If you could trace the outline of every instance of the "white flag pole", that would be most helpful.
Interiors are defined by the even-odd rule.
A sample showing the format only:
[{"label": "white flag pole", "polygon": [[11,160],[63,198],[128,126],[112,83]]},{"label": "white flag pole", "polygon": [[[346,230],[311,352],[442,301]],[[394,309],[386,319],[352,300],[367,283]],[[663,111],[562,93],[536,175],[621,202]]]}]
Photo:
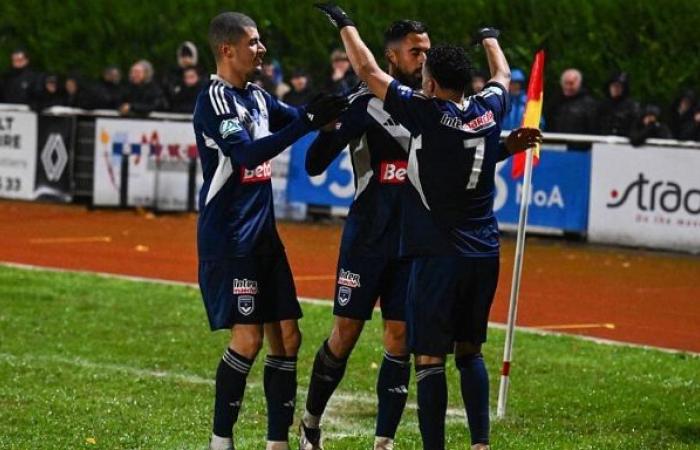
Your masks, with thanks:
[{"label": "white flag pole", "polygon": [[505,344],[498,399],[497,417],[501,419],[505,417],[509,383],[510,366],[511,362],[518,300],[519,296],[524,252],[529,203],[532,180],[533,156],[533,148],[526,150],[526,158],[522,194],[520,202],[519,222],[518,224],[515,257],[512,279]]}]

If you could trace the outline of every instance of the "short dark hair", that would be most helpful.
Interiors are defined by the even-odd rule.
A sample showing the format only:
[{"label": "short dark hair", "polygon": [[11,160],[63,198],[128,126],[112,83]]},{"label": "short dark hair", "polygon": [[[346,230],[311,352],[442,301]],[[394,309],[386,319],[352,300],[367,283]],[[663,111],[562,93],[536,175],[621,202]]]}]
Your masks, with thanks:
[{"label": "short dark hair", "polygon": [[387,29],[384,34],[384,47],[385,49],[390,45],[403,40],[409,33],[423,34],[428,32],[428,27],[423,23],[419,21],[409,20],[399,20],[392,23]]},{"label": "short dark hair", "polygon": [[244,27],[257,27],[256,23],[247,15],[237,12],[224,12],[213,18],[210,23],[208,35],[209,44],[214,55],[218,60],[218,48],[223,44],[237,42],[245,33]]},{"label": "short dark hair", "polygon": [[432,48],[427,51],[427,58],[425,64],[427,70],[442,88],[460,92],[464,92],[471,81],[472,64],[466,52],[462,47],[451,45],[441,45]]}]

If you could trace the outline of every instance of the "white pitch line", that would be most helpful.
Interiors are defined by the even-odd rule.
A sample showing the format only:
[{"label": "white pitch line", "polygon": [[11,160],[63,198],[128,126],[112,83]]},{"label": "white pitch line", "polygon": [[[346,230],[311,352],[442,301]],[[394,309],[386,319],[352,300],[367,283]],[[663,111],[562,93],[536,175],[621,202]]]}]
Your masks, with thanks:
[{"label": "white pitch line", "polygon": [[87,237],[64,237],[42,238],[35,238],[29,239],[29,244],[62,244],[85,243],[101,242],[108,243],[112,241],[112,238],[109,236],[89,236]]},{"label": "white pitch line", "polygon": [[[11,361],[21,361],[29,363],[41,362],[66,365],[103,372],[113,372],[124,373],[137,378],[148,378],[169,380],[197,385],[215,386],[215,380],[197,375],[174,371],[146,369],[127,365],[98,362],[78,357],[71,358],[52,355],[16,355],[0,351],[0,360]],[[346,404],[353,403],[359,403],[365,405],[376,405],[377,399],[373,396],[362,394],[345,392],[338,390],[333,395],[329,403],[329,408],[342,411],[342,408],[334,407],[334,403]],[[447,413],[448,417],[462,419],[466,418],[464,410],[456,408],[448,408]],[[258,383],[249,382],[245,386],[250,389],[257,389],[262,386]],[[417,410],[417,404],[413,402],[407,402],[406,409]],[[300,389],[305,392],[308,386],[299,385]]]},{"label": "white pitch line", "polygon": [[[117,274],[103,272],[69,269],[0,261],[0,266],[28,270],[96,276],[111,279],[166,285],[183,286],[199,290],[198,284],[179,281]],[[700,353],[691,351],[620,341],[589,336],[564,333],[525,326],[516,326],[517,331],[535,335],[567,337],[603,345],[633,348],[651,351],[658,351],[671,354],[683,354],[695,357],[700,357]],[[299,297],[299,301],[303,303],[332,307],[333,301],[304,297]],[[506,324],[495,322],[489,322],[489,327],[501,330],[506,330]]]}]

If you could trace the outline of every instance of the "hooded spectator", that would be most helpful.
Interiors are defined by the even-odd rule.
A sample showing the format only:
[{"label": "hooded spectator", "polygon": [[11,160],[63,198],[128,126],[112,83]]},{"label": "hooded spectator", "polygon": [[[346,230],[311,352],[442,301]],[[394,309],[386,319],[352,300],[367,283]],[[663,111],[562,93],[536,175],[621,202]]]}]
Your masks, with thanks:
[{"label": "hooded spectator", "polygon": [[643,110],[641,118],[634,125],[630,134],[630,143],[634,146],[643,146],[647,139],[655,138],[664,139],[668,139],[672,137],[670,129],[664,124],[660,122],[661,109],[655,105],[647,105]]},{"label": "hooded spectator", "polygon": [[198,50],[194,43],[187,41],[181,43],[176,52],[176,66],[168,70],[164,76],[161,84],[168,99],[172,100],[177,91],[179,91],[183,85],[183,78],[185,70],[193,67],[198,69],[200,79],[204,73],[198,68]]},{"label": "hooded spectator", "polygon": [[521,126],[527,101],[527,95],[524,88],[526,81],[525,75],[522,70],[516,68],[511,71],[511,80],[509,88],[510,98],[510,109],[506,115],[504,115],[502,123],[502,129],[507,130],[511,130],[519,128]]},{"label": "hooded spectator", "polygon": [[593,134],[597,133],[597,102],[586,91],[583,86],[583,77],[579,70],[571,68],[566,70],[562,73],[560,81],[561,89],[560,95],[550,103],[545,115],[549,131],[562,133]]},{"label": "hooded spectator", "polygon": [[599,121],[598,130],[600,134],[606,135],[629,136],[632,126],[639,115],[640,111],[640,107],[638,103],[629,97],[629,81],[626,73],[616,73],[611,77],[606,86],[605,94],[606,98],[600,102],[598,115]]},{"label": "hooded spectator", "polygon": [[108,66],[103,70],[101,79],[95,88],[95,109],[118,109],[125,95],[125,88],[122,82],[122,75],[120,69],[115,66]]},{"label": "hooded spectator", "polygon": [[345,51],[337,49],[331,53],[331,72],[329,77],[326,82],[325,89],[328,93],[344,95],[351,91],[359,82],[359,78],[355,74],[352,69],[350,62]]},{"label": "hooded spectator", "polygon": [[42,111],[47,108],[64,105],[66,102],[66,98],[58,76],[54,74],[49,74],[44,77],[42,88],[37,97],[36,106],[36,111]]},{"label": "hooded spectator", "polygon": [[687,89],[680,94],[674,101],[670,109],[669,120],[670,128],[674,137],[680,138],[680,134],[685,125],[692,121],[696,104],[696,95],[693,90]]},{"label": "hooded spectator", "polygon": [[302,70],[296,70],[292,75],[290,79],[291,89],[283,98],[283,101],[288,104],[294,106],[301,106],[305,105],[313,98],[314,94],[311,88],[308,74]]},{"label": "hooded spectator", "polygon": [[183,80],[175,87],[175,91],[171,100],[171,111],[175,112],[192,114],[193,113],[197,98],[199,93],[203,87],[204,83],[199,72],[196,67],[192,66],[183,70]]},{"label": "hooded spectator", "polygon": [[486,75],[483,71],[479,70],[475,70],[472,75],[471,82],[471,94],[474,95],[482,91],[484,88],[488,79]]},{"label": "hooded spectator", "polygon": [[158,85],[153,82],[154,71],[150,62],[146,60],[141,60],[133,64],[129,73],[129,83],[126,90],[124,101],[120,107],[119,110],[122,115],[147,115],[154,111],[163,111],[167,109],[167,103],[162,91]]},{"label": "hooded spectator", "polygon": [[29,56],[24,49],[15,49],[11,55],[11,69],[4,76],[1,84],[3,89],[0,96],[4,102],[9,103],[32,105],[36,102],[38,93],[42,90],[42,77],[31,69]]},{"label": "hooded spectator", "polygon": [[700,141],[700,106],[696,106],[694,109],[693,114],[690,120],[686,121],[683,125],[677,137],[679,140],[683,140]]}]

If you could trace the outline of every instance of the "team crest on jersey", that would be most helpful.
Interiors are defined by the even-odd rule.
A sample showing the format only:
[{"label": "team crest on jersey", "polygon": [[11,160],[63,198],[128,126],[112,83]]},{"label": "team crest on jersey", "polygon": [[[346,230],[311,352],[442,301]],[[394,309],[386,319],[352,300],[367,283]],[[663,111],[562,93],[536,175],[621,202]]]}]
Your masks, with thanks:
[{"label": "team crest on jersey", "polygon": [[233,118],[227,119],[222,121],[219,128],[220,136],[224,139],[231,135],[240,131],[243,129],[238,118]]},{"label": "team crest on jersey", "polygon": [[233,279],[233,294],[236,295],[246,294],[251,295],[257,295],[258,289],[257,281],[253,280],[243,279]]},{"label": "team crest on jersey", "polygon": [[238,309],[241,314],[245,316],[248,316],[254,312],[255,306],[254,297],[249,295],[242,295],[238,297]]},{"label": "team crest on jersey", "polygon": [[345,270],[341,268],[338,278],[338,284],[342,286],[346,286],[351,288],[355,288],[360,287],[360,275]]},{"label": "team crest on jersey", "polygon": [[409,87],[404,85],[400,85],[398,88],[399,93],[402,97],[406,98],[410,98],[413,94],[413,90]]},{"label": "team crest on jersey", "polygon": [[338,292],[337,301],[340,306],[344,306],[348,304],[351,298],[352,293],[352,289],[346,286],[340,286]]}]

